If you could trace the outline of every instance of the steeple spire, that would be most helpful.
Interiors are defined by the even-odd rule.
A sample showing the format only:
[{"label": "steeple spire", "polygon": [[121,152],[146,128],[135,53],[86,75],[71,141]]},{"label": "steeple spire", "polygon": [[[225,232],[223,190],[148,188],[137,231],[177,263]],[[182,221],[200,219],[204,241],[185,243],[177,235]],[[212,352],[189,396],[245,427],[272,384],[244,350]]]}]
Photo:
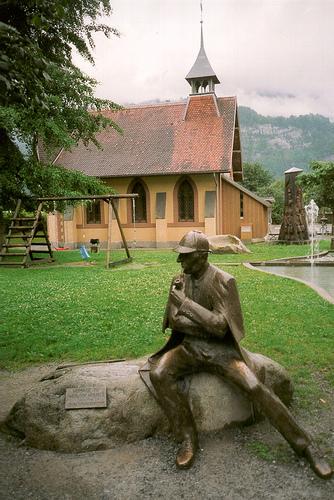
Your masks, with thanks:
[{"label": "steeple spire", "polygon": [[201,18],[200,22],[201,26],[201,30],[200,49],[196,61],[187,75],[186,79],[191,86],[192,90],[191,89],[192,94],[199,94],[211,92],[214,92],[214,85],[220,83],[208,59],[204,48],[203,25],[203,14],[202,1],[200,2],[201,14]]},{"label": "steeple spire", "polygon": [[201,16],[200,20],[201,28],[201,47],[204,46],[203,39],[203,9],[202,0],[200,0],[200,6]]},{"label": "steeple spire", "polygon": [[200,22],[201,26],[201,35],[200,50],[203,50],[204,52],[204,46],[203,31],[203,22],[202,18]]}]

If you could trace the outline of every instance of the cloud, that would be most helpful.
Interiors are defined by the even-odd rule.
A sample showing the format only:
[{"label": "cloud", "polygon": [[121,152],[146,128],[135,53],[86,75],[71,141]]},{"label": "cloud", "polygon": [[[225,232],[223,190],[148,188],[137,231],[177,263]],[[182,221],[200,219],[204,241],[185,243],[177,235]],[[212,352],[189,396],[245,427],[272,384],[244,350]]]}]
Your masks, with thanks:
[{"label": "cloud", "polygon": [[295,99],[297,96],[294,94],[286,93],[275,90],[271,90],[267,89],[269,90],[260,90],[256,91],[256,94],[260,97],[262,97],[272,99],[278,99],[276,98],[285,99]]},{"label": "cloud", "polygon": [[[334,59],[331,54],[334,43],[334,31],[331,26],[334,15],[334,0],[204,0],[204,36],[207,55],[222,84],[216,88],[217,95],[238,95],[238,102],[252,107],[258,111],[265,110],[267,114],[275,114],[278,109],[282,114],[320,113],[334,118],[333,78],[334,72]],[[109,22],[121,31],[122,37],[108,40],[101,35],[97,36],[94,68],[74,57],[86,72],[101,82],[97,90],[97,95],[121,102],[140,102],[156,98],[176,100],[189,94],[189,86],[184,78],[195,60],[199,49],[200,35],[200,13],[198,0],[113,0],[114,13]]]},{"label": "cloud", "polygon": [[300,94],[295,96],[282,94],[280,95],[265,95],[264,93],[248,92],[243,89],[238,89],[237,93],[238,99],[238,104],[250,107],[259,113],[264,115],[275,116],[281,116],[302,115],[311,113],[314,114],[321,114],[330,117],[334,117],[329,111],[333,110],[334,102],[333,96],[326,98],[318,96],[306,95]]}]

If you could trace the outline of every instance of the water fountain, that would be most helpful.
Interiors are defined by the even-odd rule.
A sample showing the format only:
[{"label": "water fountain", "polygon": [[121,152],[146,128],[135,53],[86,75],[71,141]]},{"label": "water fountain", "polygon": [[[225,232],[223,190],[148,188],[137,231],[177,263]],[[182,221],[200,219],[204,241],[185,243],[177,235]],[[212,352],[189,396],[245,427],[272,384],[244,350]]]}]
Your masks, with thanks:
[{"label": "water fountain", "polygon": [[314,256],[319,253],[319,242],[316,237],[316,229],[315,224],[316,224],[319,212],[319,208],[313,199],[311,199],[310,203],[305,206],[305,210],[308,224],[308,229],[310,241],[310,261],[312,266],[314,263]]},{"label": "water fountain", "polygon": [[[317,236],[316,225],[319,212],[319,208],[313,199],[305,207],[304,213],[307,224],[308,236],[310,243],[310,254],[306,256],[294,257],[261,262],[257,262],[245,264],[248,267],[275,274],[300,281],[314,288],[318,293],[329,301],[334,303],[334,255],[332,251],[319,253],[319,239]],[[300,228],[300,219],[295,225],[288,223],[291,222],[292,205],[291,202],[286,211],[287,215],[284,229],[281,233],[285,231],[286,241],[289,242],[289,236],[301,233]],[[296,228],[294,232],[288,230],[290,226]],[[306,240],[307,236],[303,239]]]}]

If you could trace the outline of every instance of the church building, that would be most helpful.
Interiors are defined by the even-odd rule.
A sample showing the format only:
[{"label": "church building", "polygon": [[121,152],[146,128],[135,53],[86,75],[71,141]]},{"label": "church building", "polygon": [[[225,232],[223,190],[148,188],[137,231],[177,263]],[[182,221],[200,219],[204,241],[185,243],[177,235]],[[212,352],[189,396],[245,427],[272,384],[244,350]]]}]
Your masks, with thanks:
[{"label": "church building", "polygon": [[[220,83],[206,55],[201,27],[200,51],[194,64],[185,78],[190,86],[190,93],[186,102],[133,106],[120,110],[103,112],[123,129],[123,136],[110,127],[96,136],[103,149],[98,149],[93,145],[87,147],[81,143],[70,151],[62,151],[54,163],[103,179],[117,194],[136,193],[140,196],[135,203],[125,199],[119,200],[118,208],[120,219],[126,239],[131,244],[146,247],[169,247],[175,245],[189,229],[201,230],[209,236],[224,234],[233,234],[244,240],[263,239],[268,231],[269,203],[238,184],[243,178],[239,122],[236,97],[216,97],[215,86]],[[48,220],[50,239],[56,246],[63,244],[70,247],[89,242],[92,238],[100,240],[102,246],[106,246],[108,235],[108,205],[103,201],[96,201],[91,204],[69,210],[62,216],[50,215]],[[111,223],[111,244],[116,247],[121,245],[121,238],[117,224]]]}]

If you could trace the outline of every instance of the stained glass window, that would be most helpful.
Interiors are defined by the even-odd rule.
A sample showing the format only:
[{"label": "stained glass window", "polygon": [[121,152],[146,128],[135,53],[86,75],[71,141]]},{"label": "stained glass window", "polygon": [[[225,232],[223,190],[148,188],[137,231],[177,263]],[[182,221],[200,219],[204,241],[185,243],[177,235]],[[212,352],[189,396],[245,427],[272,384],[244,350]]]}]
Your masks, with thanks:
[{"label": "stained glass window", "polygon": [[132,221],[139,222],[147,222],[146,194],[145,189],[140,181],[137,181],[132,189],[132,193],[136,193],[140,196],[135,200],[135,218],[133,212],[132,213]]},{"label": "stained glass window", "polygon": [[182,222],[190,221],[194,221],[194,192],[192,187],[188,180],[184,180],[179,186],[178,195],[178,209],[179,221]]}]

